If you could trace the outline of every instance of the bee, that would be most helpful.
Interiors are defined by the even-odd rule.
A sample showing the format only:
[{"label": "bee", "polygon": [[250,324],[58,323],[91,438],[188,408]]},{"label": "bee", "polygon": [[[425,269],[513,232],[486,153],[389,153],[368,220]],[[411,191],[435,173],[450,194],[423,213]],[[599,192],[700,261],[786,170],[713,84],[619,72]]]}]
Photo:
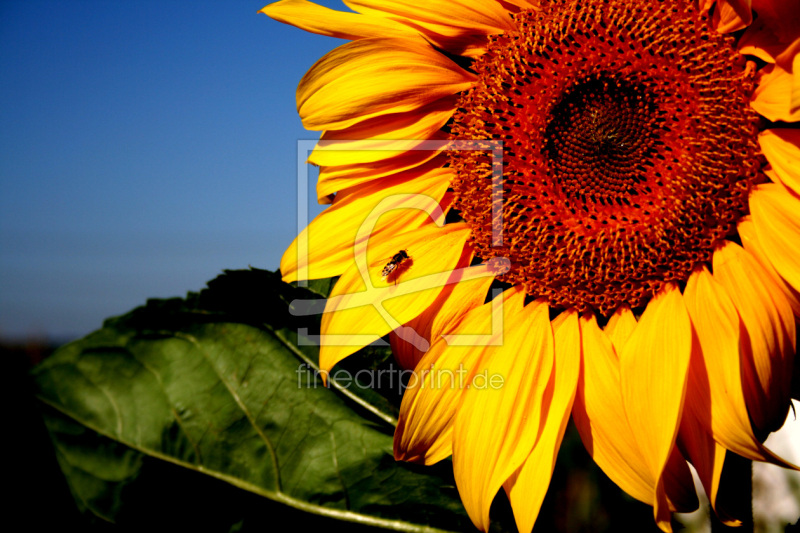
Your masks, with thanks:
[{"label": "bee", "polygon": [[410,259],[406,249],[404,249],[395,254],[382,270],[381,275],[384,280],[390,275],[405,261]]}]

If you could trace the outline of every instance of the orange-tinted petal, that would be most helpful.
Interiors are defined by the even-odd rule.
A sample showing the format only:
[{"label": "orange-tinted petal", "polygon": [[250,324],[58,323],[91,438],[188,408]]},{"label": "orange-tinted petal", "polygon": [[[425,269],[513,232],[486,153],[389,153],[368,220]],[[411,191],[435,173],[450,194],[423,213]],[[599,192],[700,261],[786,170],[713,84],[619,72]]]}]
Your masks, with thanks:
[{"label": "orange-tinted petal", "polygon": [[551,383],[545,393],[543,409],[547,413],[542,432],[530,454],[522,466],[506,482],[504,486],[510,500],[518,530],[522,532],[528,532],[532,530],[549,485],[556,459],[571,412],[578,380],[581,361],[581,338],[578,314],[573,311],[561,314],[564,316],[558,328],[554,329],[555,361]]},{"label": "orange-tinted petal", "polygon": [[[335,285],[327,301],[321,324],[320,368],[328,372],[340,360],[410,321],[431,305],[446,284],[459,282],[473,275],[492,275],[487,267],[481,266],[455,270],[470,232],[467,224],[448,224],[443,227],[427,226],[395,236],[384,241],[372,242],[364,259],[356,255],[356,263],[345,271]],[[382,279],[382,269],[398,251],[404,248],[409,256],[393,278]],[[425,339],[416,339],[422,344],[428,344]]]},{"label": "orange-tinted petal", "polygon": [[772,264],[758,239],[752,217],[748,215],[739,221],[737,228],[744,247],[758,262],[769,274],[771,278],[780,288],[790,305],[796,317],[800,317],[800,293],[796,290],[781,277]]},{"label": "orange-tinted petal", "polygon": [[[798,17],[775,13],[772,16],[780,18],[784,21],[790,21],[788,26],[783,27],[759,12],[759,16],[744,33],[738,43],[738,48],[742,54],[753,55],[768,63],[776,63],[785,70],[797,73],[793,66],[793,61],[800,50],[800,25],[796,22]],[[782,2],[783,5],[789,7],[791,2]]]},{"label": "orange-tinted petal", "polygon": [[[430,331],[430,317],[435,311],[438,302],[442,299],[445,292],[450,292],[452,285],[446,287],[443,291],[437,298],[434,303],[419,315],[403,325],[403,333],[409,329],[417,335],[408,340],[393,331],[389,333],[389,341],[393,358],[402,368],[411,370],[415,368],[430,348],[433,341]],[[427,340],[427,345],[416,346],[420,343],[409,342],[416,339],[417,337],[421,337]]]},{"label": "orange-tinted petal", "polygon": [[730,526],[739,526],[742,522],[733,517],[731,513],[718,505],[719,485],[725,456],[727,452],[725,448],[716,442],[709,433],[706,426],[699,421],[693,414],[687,412],[682,419],[678,439],[679,446],[684,452],[695,467],[712,507],[722,522]]},{"label": "orange-tinted petal", "polygon": [[[672,450],[665,466],[658,488],[654,513],[662,530],[669,531],[670,512],[691,512],[700,507],[691,471],[683,454],[676,445]],[[665,496],[659,496],[662,490]],[[665,503],[662,498],[666,498]]]},{"label": "orange-tinted petal", "polygon": [[790,122],[800,120],[800,110],[792,112],[792,92],[794,81],[794,76],[777,65],[769,65],[762,70],[763,74],[753,96],[751,106],[759,113],[771,121],[785,121]]},{"label": "orange-tinted petal", "polygon": [[[695,422],[686,422],[700,427],[726,448],[751,460],[769,461],[784,464],[765,448],[753,433],[744,397],[739,349],[741,337],[739,318],[735,305],[724,287],[704,267],[692,274],[688,281],[684,296],[696,336],[696,341],[693,349],[686,403],[687,413]],[[697,441],[695,453],[711,453],[709,446]],[[699,471],[700,466],[694,462]]]},{"label": "orange-tinted petal", "polygon": [[758,137],[761,148],[765,156],[772,167],[776,178],[782,185],[800,195],[800,130],[785,128],[776,128],[761,132]]},{"label": "orange-tinted petal", "polygon": [[[394,453],[396,459],[432,464],[452,454],[452,439],[453,421],[463,394],[477,372],[482,358],[489,357],[503,346],[502,311],[509,297],[515,296],[516,291],[507,291],[504,295],[467,313],[457,327],[451,331],[466,334],[483,334],[487,338],[482,344],[462,345],[451,345],[443,338],[437,338],[417,366],[404,393],[398,424],[394,437]],[[499,324],[493,319],[496,315],[500,316]]]},{"label": "orange-tinted petal", "polygon": [[475,78],[421,39],[368,38],[347,43],[328,53],[313,66],[302,79],[297,90],[298,111],[305,127],[312,130],[343,129],[370,118],[387,114],[412,111],[432,102],[454,94],[471,86]]},{"label": "orange-tinted petal", "polygon": [[773,431],[783,425],[789,406],[790,383],[795,346],[795,320],[788,302],[768,274],[748,252],[735,243],[727,242],[715,251],[713,258],[714,279],[720,283],[733,303],[740,318],[740,348],[745,399],[750,417],[757,431]]},{"label": "orange-tinted petal", "polygon": [[[793,80],[791,89],[790,108],[790,112],[794,114],[800,112],[800,50],[798,50],[793,57],[791,63],[791,70],[793,74]],[[800,38],[797,42],[799,49],[800,47]]]},{"label": "orange-tinted petal", "polygon": [[305,0],[283,0],[269,5],[259,11],[263,13],[277,21],[294,26],[309,32],[339,38],[352,40],[370,37],[393,37],[410,36],[415,34],[409,27],[384,17],[376,17],[332,10]]},{"label": "orange-tinted petal", "polygon": [[751,0],[717,0],[717,7],[714,12],[713,17],[713,23],[719,33],[728,33],[740,30],[748,26],[752,21]]},{"label": "orange-tinted petal", "polygon": [[757,19],[745,32],[738,43],[738,47],[741,54],[754,56],[767,63],[775,63],[775,57],[783,50],[783,46],[772,33],[765,29],[762,19]]},{"label": "orange-tinted petal", "polygon": [[659,480],[655,505],[656,519],[662,529],[669,524],[669,514],[666,493],[661,490],[661,478],[674,446],[682,413],[691,352],[692,338],[691,324],[681,293],[677,287],[669,286],[651,300],[633,332],[620,353],[620,375],[622,395],[626,413],[640,450],[645,458],[652,477]]},{"label": "orange-tinted petal", "polygon": [[537,7],[539,5],[535,1],[525,0],[498,0],[502,4],[506,4],[514,6],[521,9],[532,9]]},{"label": "orange-tinted petal", "polygon": [[543,426],[546,416],[543,407],[546,389],[551,380],[554,361],[553,335],[549,320],[547,304],[537,301],[523,307],[525,295],[523,291],[518,292],[504,304],[504,343],[481,360],[479,375],[484,375],[485,383],[500,382],[499,386],[477,386],[474,380],[466,391],[455,419],[453,439],[453,466],[457,486],[467,512],[478,529],[487,532],[489,524],[489,509],[496,494],[504,482],[521,466],[530,453]]},{"label": "orange-tinted petal", "polygon": [[766,27],[776,35],[780,42],[788,44],[793,42],[800,34],[800,18],[797,14],[799,8],[796,0],[752,0],[752,9],[758,13],[758,19],[763,21]]}]

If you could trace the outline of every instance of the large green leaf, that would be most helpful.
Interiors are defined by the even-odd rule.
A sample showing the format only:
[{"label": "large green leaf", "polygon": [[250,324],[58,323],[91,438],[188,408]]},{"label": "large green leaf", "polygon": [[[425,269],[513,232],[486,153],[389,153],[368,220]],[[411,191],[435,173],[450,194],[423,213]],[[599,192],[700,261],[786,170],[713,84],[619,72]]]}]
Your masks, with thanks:
[{"label": "large green leaf", "polygon": [[[426,468],[394,462],[391,449],[397,398],[365,388],[324,388],[315,373],[317,349],[310,340],[318,331],[319,317],[293,316],[289,311],[294,300],[321,297],[330,286],[300,288],[281,283],[279,275],[262,270],[231,271],[211,282],[208,289],[184,299],[156,300],[123,316],[108,320],[101,330],[62,348],[33,371],[36,389],[61,468],[80,507],[106,520],[132,524],[154,510],[166,508],[154,494],[182,503],[169,507],[178,524],[189,519],[224,530],[241,530],[249,520],[266,520],[277,512],[335,520],[401,531],[472,530],[454,486],[450,464]],[[386,350],[372,349],[369,358],[385,365]],[[215,500],[226,508],[213,513],[209,508]],[[240,510],[240,502],[256,505]]]}]

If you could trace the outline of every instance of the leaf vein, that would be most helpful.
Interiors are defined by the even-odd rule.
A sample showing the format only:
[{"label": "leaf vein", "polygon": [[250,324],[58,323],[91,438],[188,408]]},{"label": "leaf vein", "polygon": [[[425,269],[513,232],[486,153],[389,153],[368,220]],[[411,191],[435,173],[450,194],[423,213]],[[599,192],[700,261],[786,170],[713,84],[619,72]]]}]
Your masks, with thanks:
[{"label": "leaf vein", "polygon": [[204,466],[185,462],[171,456],[126,442],[107,433],[82,420],[61,405],[57,405],[44,396],[37,395],[38,400],[51,407],[98,434],[121,443],[143,454],[192,470],[200,472],[242,489],[302,511],[334,519],[342,520],[374,527],[380,527],[391,530],[412,533],[457,533],[450,530],[444,530],[428,526],[423,526],[399,520],[381,518],[362,514],[353,511],[330,508],[296,499],[280,491],[270,491],[265,488],[221,472],[208,469]]},{"label": "leaf vein", "polygon": [[[393,428],[397,426],[398,420],[394,416],[379,409],[348,390],[340,385],[335,380],[330,379],[328,384],[339,393],[392,426]],[[267,325],[269,329],[283,344],[288,349],[312,368],[320,373],[319,365],[301,351],[296,348],[282,333]]]},{"label": "leaf vein", "polygon": [[277,488],[280,493],[281,488],[281,479],[279,465],[276,452],[271,442],[251,414],[239,395],[218,370],[211,360],[207,352],[193,335],[181,332],[174,332],[173,335],[190,343],[200,351],[219,379],[226,388],[236,403],[242,411],[256,432],[265,444],[270,454],[273,462]]},{"label": "leaf vein", "polygon": [[203,464],[201,451],[197,443],[193,440],[191,436],[184,426],[182,418],[171,401],[169,395],[161,377],[161,375],[139,358],[134,350],[129,348],[128,350],[136,361],[144,368],[152,374],[158,383],[169,405],[170,409],[169,409],[178,426],[189,442],[194,450],[197,460],[197,464],[201,465]]}]

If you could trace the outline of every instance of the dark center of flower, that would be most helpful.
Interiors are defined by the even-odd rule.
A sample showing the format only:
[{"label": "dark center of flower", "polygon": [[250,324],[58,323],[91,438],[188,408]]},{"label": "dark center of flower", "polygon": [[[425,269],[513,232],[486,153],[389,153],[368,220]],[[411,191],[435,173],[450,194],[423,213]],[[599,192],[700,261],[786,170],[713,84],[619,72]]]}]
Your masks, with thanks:
[{"label": "dark center of flower", "polygon": [[637,168],[641,162],[655,154],[657,106],[652,95],[643,85],[615,79],[612,75],[602,73],[586,79],[566,89],[561,99],[550,112],[551,119],[545,130],[544,153],[548,159],[554,176],[566,196],[573,198],[587,195],[613,202],[614,198],[639,194],[638,184],[642,182],[642,174]]},{"label": "dark center of flower", "polygon": [[514,14],[518,31],[491,37],[487,52],[471,66],[480,75],[475,86],[461,96],[451,129],[454,139],[503,140],[502,246],[493,237],[491,155],[485,151],[451,151],[456,206],[472,228],[471,241],[480,257],[508,256],[513,266],[502,280],[523,286],[530,295],[547,298],[552,306],[609,313],[624,303],[637,308],[669,281],[684,282],[698,263],[708,262],[717,242],[735,233],[735,222],[748,211],[746,197],[761,173],[757,157],[757,114],[748,106],[754,83],[730,38],[717,34],[689,2],[638,0],[603,2],[544,0],[540,9]]}]

